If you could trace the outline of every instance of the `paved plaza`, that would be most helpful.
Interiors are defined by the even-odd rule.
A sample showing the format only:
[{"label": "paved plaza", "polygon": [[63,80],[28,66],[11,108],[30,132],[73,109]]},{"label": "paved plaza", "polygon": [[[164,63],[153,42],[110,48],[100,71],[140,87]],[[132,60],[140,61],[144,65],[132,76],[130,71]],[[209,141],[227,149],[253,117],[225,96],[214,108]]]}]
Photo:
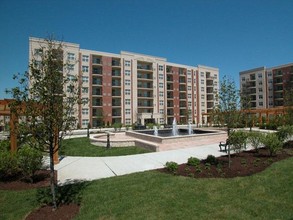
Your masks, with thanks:
[{"label": "paved plaza", "polygon": [[73,157],[69,156],[62,159],[55,167],[58,172],[58,183],[63,184],[67,182],[82,180],[92,180],[123,175],[128,174],[161,168],[163,168],[166,162],[171,161],[179,163],[186,163],[189,157],[195,157],[200,159],[204,159],[209,155],[213,155],[217,157],[226,154],[219,151],[219,141],[225,141],[227,137],[225,133],[219,135],[211,135],[191,141],[184,141],[168,144],[163,144],[159,147],[164,151],[133,155],[108,157]]}]

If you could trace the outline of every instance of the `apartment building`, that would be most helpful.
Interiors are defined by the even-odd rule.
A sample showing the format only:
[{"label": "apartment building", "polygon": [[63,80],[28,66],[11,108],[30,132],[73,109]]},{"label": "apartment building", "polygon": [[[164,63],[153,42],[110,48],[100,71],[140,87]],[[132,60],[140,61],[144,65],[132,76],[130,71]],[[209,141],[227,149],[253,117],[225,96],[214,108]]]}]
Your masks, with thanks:
[{"label": "apartment building", "polygon": [[[91,50],[81,49],[78,44],[68,43],[63,43],[63,50],[64,63],[68,62],[70,71],[65,73],[69,79],[74,77],[79,76],[81,87],[81,98],[84,102],[76,108],[76,113],[80,127],[85,127],[90,123],[92,127],[97,127],[104,123],[110,124],[117,123],[121,123],[125,125],[129,125],[136,123],[144,125],[149,123],[171,124],[175,117],[178,123],[188,123],[205,124],[210,120],[208,115],[218,103],[215,97],[219,87],[219,69],[206,66],[193,66],[171,63],[165,58],[123,51],[119,54],[110,53]],[[30,59],[35,58],[44,39],[30,37]]]},{"label": "apartment building", "polygon": [[283,106],[285,105],[286,98],[289,94],[288,93],[293,87],[293,63],[289,63],[291,64],[287,64],[269,68],[263,67],[253,69],[240,72],[240,88],[241,92],[250,97],[250,107],[253,109],[271,108]]}]

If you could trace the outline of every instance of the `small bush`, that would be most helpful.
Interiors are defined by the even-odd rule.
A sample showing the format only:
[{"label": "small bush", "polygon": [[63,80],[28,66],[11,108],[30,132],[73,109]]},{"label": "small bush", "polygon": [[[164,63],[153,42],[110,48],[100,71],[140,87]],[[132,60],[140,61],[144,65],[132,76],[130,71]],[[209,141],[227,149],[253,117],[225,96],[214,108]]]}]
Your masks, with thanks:
[{"label": "small bush", "polygon": [[268,133],[262,141],[263,143],[268,149],[270,153],[270,156],[274,156],[272,155],[276,154],[276,152],[282,148],[283,142],[279,140],[277,135],[274,133]]},{"label": "small bush", "polygon": [[251,131],[253,132],[249,132],[248,135],[248,141],[257,153],[259,151],[259,147],[262,142],[263,137],[264,139],[264,134],[259,132],[257,132]]},{"label": "small bush", "polygon": [[283,142],[289,138],[293,135],[293,126],[286,125],[288,126],[283,126],[279,128],[278,129],[277,133],[276,133],[278,137],[279,140]]},{"label": "small bush", "polygon": [[10,142],[7,140],[3,140],[1,141],[0,142],[0,152],[9,151],[10,147]]},{"label": "small bush", "polygon": [[0,151],[0,179],[4,179],[12,177],[18,174],[19,172],[19,170],[17,162],[17,156],[16,158],[15,154],[12,154],[8,151]]},{"label": "small bush", "polygon": [[231,132],[229,136],[229,142],[232,146],[232,148],[236,153],[240,153],[241,151],[242,150],[246,148],[247,133],[242,131],[233,131],[235,132]]},{"label": "small bush", "polygon": [[120,131],[122,127],[122,124],[120,123],[114,123],[113,126],[115,131]]},{"label": "small bush", "polygon": [[212,155],[208,155],[206,159],[206,162],[212,165],[217,165],[218,163],[218,161],[216,157]]},{"label": "small bush", "polygon": [[165,166],[168,171],[173,172],[177,171],[178,167],[178,164],[176,162],[170,161],[171,162],[166,162]]},{"label": "small bush", "polygon": [[26,145],[19,149],[18,154],[18,164],[24,176],[28,178],[31,182],[33,182],[33,178],[36,171],[40,169],[41,169],[42,163],[42,153],[38,150],[29,146],[30,145]]},{"label": "small bush", "polygon": [[196,166],[200,164],[200,160],[199,159],[194,157],[190,157],[189,159],[188,157],[188,161],[187,164],[191,166]]}]

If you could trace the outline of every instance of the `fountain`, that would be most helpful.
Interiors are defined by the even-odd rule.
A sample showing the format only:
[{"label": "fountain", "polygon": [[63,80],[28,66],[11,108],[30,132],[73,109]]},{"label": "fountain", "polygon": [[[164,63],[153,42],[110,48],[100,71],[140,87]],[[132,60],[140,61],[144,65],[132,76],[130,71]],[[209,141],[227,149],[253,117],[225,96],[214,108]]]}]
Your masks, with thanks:
[{"label": "fountain", "polygon": [[193,134],[193,131],[191,123],[188,123],[188,133],[189,135]]},{"label": "fountain", "polygon": [[178,135],[178,131],[177,124],[175,116],[172,124],[172,134],[173,136],[177,136]]},{"label": "fountain", "polygon": [[158,136],[158,130],[157,126],[153,126],[154,132],[154,136]]}]

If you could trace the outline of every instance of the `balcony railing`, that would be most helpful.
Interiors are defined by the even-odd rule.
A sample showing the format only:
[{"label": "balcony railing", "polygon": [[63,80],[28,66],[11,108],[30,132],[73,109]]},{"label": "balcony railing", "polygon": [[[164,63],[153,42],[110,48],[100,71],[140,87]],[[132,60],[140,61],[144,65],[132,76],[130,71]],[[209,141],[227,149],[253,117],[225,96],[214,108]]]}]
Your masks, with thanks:
[{"label": "balcony railing", "polygon": [[144,65],[138,64],[137,67],[137,69],[146,70],[152,70],[152,66],[150,65]]},{"label": "balcony railing", "polygon": [[112,66],[121,66],[121,65],[120,61],[112,60]]},{"label": "balcony railing", "polygon": [[116,76],[120,77],[121,76],[121,72],[118,70],[112,70],[112,76]]},{"label": "balcony railing", "polygon": [[102,64],[102,60],[99,58],[93,58],[92,60],[92,64]]},{"label": "balcony railing", "polygon": [[102,69],[100,68],[93,68],[92,73],[93,74],[102,74]]},{"label": "balcony railing", "polygon": [[121,86],[121,82],[119,81],[112,81],[112,86]]}]

